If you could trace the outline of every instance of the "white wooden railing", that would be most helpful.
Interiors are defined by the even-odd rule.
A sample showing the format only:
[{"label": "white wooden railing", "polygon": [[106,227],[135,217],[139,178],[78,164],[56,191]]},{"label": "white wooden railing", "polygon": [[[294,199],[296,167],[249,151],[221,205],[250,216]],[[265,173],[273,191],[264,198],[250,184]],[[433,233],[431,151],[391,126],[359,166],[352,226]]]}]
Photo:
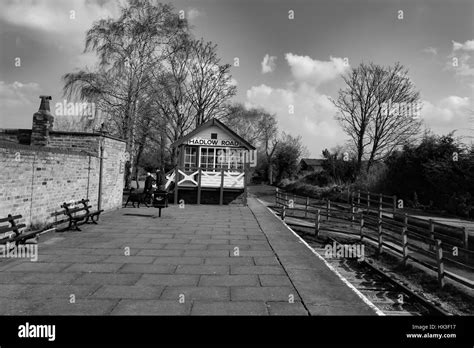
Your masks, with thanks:
[{"label": "white wooden railing", "polygon": [[216,168],[216,170],[210,170],[206,168],[188,168],[178,167],[166,174],[166,180],[165,189],[168,189],[172,182],[176,182],[176,172],[177,174],[178,186],[195,187],[199,187],[219,188],[222,184],[224,188],[244,188],[245,172],[241,169],[223,170],[220,168]]}]

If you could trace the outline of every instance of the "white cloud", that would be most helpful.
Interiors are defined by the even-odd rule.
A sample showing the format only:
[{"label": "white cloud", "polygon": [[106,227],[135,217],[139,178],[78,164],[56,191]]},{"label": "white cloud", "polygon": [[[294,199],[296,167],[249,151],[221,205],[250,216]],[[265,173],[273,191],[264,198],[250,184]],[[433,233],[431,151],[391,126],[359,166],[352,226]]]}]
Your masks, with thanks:
[{"label": "white cloud", "polygon": [[461,50],[470,51],[474,51],[474,40],[468,40],[464,43],[460,43],[453,40],[452,42],[453,44],[453,49],[454,51]]},{"label": "white cloud", "polygon": [[15,0],[1,4],[0,18],[5,21],[11,24],[32,29],[47,34],[54,34],[57,40],[57,36],[63,37],[63,41],[69,45],[72,43],[82,47],[85,33],[91,26],[93,22],[102,18],[106,18],[119,15],[119,6],[124,3],[124,0],[118,1],[109,0],[101,3],[95,1],[81,0],[74,0],[70,1],[56,0],[41,1],[29,0]]},{"label": "white cloud", "polygon": [[433,47],[429,46],[431,47],[428,47],[422,50],[422,52],[434,55],[435,57],[437,54],[438,53],[437,48]]},{"label": "white cloud", "polygon": [[263,84],[250,88],[246,94],[246,107],[261,107],[271,113],[275,114],[279,125],[279,129],[295,136],[301,135],[303,141],[313,157],[321,157],[322,150],[343,144],[347,138],[335,119],[336,109],[328,97],[317,88],[323,83],[334,80],[346,71],[349,67],[342,58],[330,57],[330,61],[319,61],[306,56],[299,56],[288,52],[285,57],[287,62],[291,69],[292,77],[285,88],[276,88]]},{"label": "white cloud", "polygon": [[40,87],[38,83],[31,82],[27,83],[23,83],[16,81],[10,84],[5,83],[4,81],[0,81],[0,103],[2,107],[10,108],[32,103],[33,98],[38,98],[39,94]]},{"label": "white cloud", "polygon": [[275,56],[269,56],[269,54],[266,54],[264,57],[262,63],[261,61],[262,71],[263,74],[273,72],[275,69],[276,65],[276,61],[277,57]]},{"label": "white cloud", "polygon": [[192,20],[191,21],[203,15],[203,12],[195,8],[190,8],[187,13],[187,16],[188,20]]},{"label": "white cloud", "polygon": [[333,57],[331,56],[329,61],[322,61],[310,58],[309,56],[301,56],[290,53],[286,53],[285,57],[290,67],[293,76],[296,81],[302,81],[310,83],[316,86],[335,79],[350,68],[349,64],[346,64],[344,58]]},{"label": "white cloud", "polygon": [[[301,135],[303,142],[311,153],[311,156],[320,157],[321,151],[325,148],[330,148],[338,144],[342,144],[345,136],[341,129],[334,118],[336,112],[335,108],[326,95],[321,93],[313,86],[304,82],[298,84],[294,84],[287,88],[273,88],[263,84],[259,86],[255,86],[247,91],[246,107],[262,107],[269,112],[275,114],[277,119],[280,130],[287,132],[293,135]],[[290,108],[295,112],[290,114]]]},{"label": "white cloud", "polygon": [[469,119],[473,109],[472,100],[468,97],[450,96],[440,100],[440,101],[434,104],[426,100],[422,102],[423,106],[420,113],[421,118],[428,127],[432,129],[435,133],[442,134],[446,134],[456,129],[462,132],[472,126]]},{"label": "white cloud", "polygon": [[471,62],[472,55],[471,51],[474,51],[474,40],[468,40],[464,43],[460,43],[452,40],[452,53],[448,56],[449,60],[446,64],[446,69],[449,70],[454,71],[455,75],[461,78],[466,78],[470,79],[472,84],[472,77],[474,77],[474,67]]}]

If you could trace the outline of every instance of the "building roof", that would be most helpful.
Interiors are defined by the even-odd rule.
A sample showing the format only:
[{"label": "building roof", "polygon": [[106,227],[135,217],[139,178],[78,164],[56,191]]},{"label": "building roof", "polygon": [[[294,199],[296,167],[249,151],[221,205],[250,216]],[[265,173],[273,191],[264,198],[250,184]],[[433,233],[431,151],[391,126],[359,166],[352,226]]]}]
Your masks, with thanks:
[{"label": "building roof", "polygon": [[301,159],[301,162],[304,162],[306,165],[311,166],[321,166],[323,164],[324,160],[325,159],[318,159],[308,158],[305,158]]},{"label": "building roof", "polygon": [[256,148],[220,121],[214,118],[212,118],[195,129],[183,137],[171,144],[172,147],[176,147],[181,145],[185,143],[190,139],[200,132],[204,129],[212,126],[216,126],[228,134],[233,138],[238,140],[243,146],[249,150],[255,150]]}]

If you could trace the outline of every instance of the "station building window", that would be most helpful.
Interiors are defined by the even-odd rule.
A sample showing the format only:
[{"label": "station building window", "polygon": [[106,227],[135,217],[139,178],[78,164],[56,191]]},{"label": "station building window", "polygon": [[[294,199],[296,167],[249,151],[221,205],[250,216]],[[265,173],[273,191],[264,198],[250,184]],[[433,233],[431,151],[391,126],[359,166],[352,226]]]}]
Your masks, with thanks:
[{"label": "station building window", "polygon": [[187,169],[191,167],[195,167],[196,166],[197,148],[195,147],[185,147],[184,161],[184,165],[185,169]]},{"label": "station building window", "polygon": [[202,147],[200,161],[201,159],[201,167],[206,170],[219,170],[223,168],[227,170],[236,169],[243,169],[243,154],[242,149],[219,148],[210,148]]}]

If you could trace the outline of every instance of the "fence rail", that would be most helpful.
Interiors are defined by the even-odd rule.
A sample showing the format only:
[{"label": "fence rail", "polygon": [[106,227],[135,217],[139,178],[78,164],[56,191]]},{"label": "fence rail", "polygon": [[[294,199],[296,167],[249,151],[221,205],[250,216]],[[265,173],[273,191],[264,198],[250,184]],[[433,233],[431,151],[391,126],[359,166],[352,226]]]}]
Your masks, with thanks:
[{"label": "fence rail", "polygon": [[[276,205],[280,207],[280,215],[283,221],[288,217],[308,221],[313,224],[314,234],[318,236],[323,222],[337,221],[350,223],[351,227],[358,226],[360,242],[366,239],[376,243],[378,255],[383,253],[384,248],[393,250],[401,256],[404,266],[410,260],[420,264],[436,272],[438,276],[438,285],[442,288],[445,283],[445,278],[450,278],[472,289],[474,288],[474,283],[452,272],[444,271],[445,263],[473,271],[474,252],[469,249],[469,239],[465,228],[438,223],[431,220],[425,220],[410,216],[406,213],[395,213],[395,206],[393,206],[393,217],[388,216],[387,211],[383,209],[383,195],[379,195],[378,209],[360,209],[361,204],[356,204],[354,199],[350,199],[348,203],[334,202],[324,199],[316,199],[292,194],[277,188],[275,194]],[[344,233],[355,235],[351,231],[338,231]],[[384,196],[389,197],[395,202],[394,196]]]},{"label": "fence rail", "polygon": [[397,196],[393,195],[393,196],[386,195],[379,193],[375,193],[368,191],[364,191],[358,190],[356,191],[351,191],[349,195],[350,202],[354,202],[359,207],[364,208],[368,210],[378,210],[382,209],[391,210],[394,214],[397,209]]}]

